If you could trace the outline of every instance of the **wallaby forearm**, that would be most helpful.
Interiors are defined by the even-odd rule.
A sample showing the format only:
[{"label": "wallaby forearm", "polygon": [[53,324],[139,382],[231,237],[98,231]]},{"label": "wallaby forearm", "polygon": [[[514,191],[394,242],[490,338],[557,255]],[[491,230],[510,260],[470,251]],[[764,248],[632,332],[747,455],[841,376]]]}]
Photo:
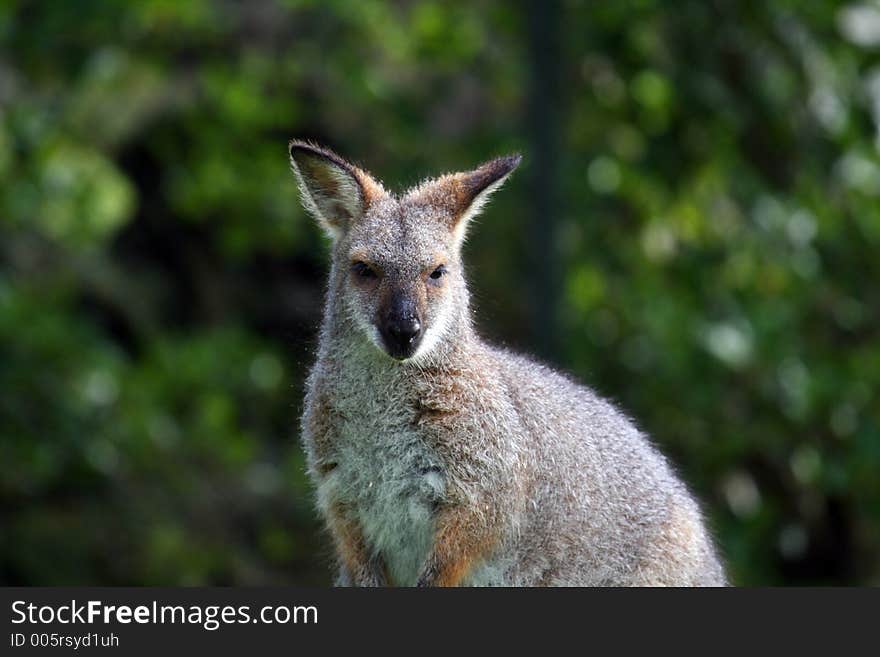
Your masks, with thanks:
[{"label": "wallaby forearm", "polygon": [[352,518],[348,507],[340,503],[334,503],[328,513],[328,525],[333,536],[340,562],[340,573],[338,581],[341,585],[364,587],[386,586],[388,582],[385,566],[380,556],[371,552],[356,519]]},{"label": "wallaby forearm", "polygon": [[479,561],[490,552],[497,540],[496,534],[473,508],[464,505],[460,505],[442,510],[437,516],[434,542],[417,581],[417,586],[437,586],[446,587],[459,586]]}]

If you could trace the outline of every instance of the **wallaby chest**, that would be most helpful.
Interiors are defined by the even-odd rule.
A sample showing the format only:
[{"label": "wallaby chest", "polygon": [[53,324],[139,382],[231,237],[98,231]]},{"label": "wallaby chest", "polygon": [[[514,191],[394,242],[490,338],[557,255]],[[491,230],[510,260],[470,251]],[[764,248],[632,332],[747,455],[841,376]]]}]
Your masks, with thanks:
[{"label": "wallaby chest", "polygon": [[326,504],[341,504],[353,515],[371,549],[383,556],[391,576],[398,584],[413,584],[432,540],[434,511],[444,496],[446,485],[443,465],[418,421],[419,395],[417,390],[388,374],[339,368],[336,376],[315,382],[316,388],[310,392],[310,406],[305,413],[314,415],[312,424],[316,431],[307,431],[306,446],[315,462],[322,464],[325,471],[318,482],[319,494]]}]

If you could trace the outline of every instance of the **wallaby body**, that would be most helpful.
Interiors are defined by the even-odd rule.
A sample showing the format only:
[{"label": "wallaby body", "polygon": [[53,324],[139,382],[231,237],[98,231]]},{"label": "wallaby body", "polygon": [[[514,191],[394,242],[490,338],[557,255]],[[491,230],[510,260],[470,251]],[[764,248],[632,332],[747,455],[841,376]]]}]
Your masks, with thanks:
[{"label": "wallaby body", "polygon": [[662,457],[624,415],[588,389],[539,364],[485,344],[473,331],[459,251],[467,222],[518,163],[519,158],[499,158],[469,173],[448,175],[422,185],[397,199],[364,172],[328,151],[300,142],[291,142],[291,159],[307,207],[334,238],[331,272],[317,362],[308,380],[302,429],[310,473],[317,487],[319,508],[334,539],[339,561],[338,584],[360,585],[723,585],[726,581],[695,501]]}]

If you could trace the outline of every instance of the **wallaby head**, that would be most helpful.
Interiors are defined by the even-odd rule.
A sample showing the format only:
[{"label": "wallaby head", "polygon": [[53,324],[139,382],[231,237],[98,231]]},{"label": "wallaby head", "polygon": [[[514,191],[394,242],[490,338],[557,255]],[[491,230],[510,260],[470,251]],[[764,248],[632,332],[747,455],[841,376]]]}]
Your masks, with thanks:
[{"label": "wallaby head", "polygon": [[461,248],[468,223],[520,162],[520,155],[502,156],[467,172],[448,174],[425,182],[399,196],[388,192],[368,173],[326,149],[294,139],[289,146],[291,164],[299,184],[304,205],[333,240],[333,266],[338,286],[335,291],[348,315],[374,346],[398,361],[416,361],[429,355],[445,338],[456,313],[467,312],[467,294],[461,261]]}]

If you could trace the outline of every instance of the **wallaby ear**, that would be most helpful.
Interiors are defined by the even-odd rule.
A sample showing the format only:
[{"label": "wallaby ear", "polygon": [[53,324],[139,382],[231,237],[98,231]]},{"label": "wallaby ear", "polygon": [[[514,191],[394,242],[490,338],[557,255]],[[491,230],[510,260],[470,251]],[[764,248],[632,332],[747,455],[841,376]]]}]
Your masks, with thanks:
[{"label": "wallaby ear", "polygon": [[462,238],[468,222],[478,214],[488,201],[491,195],[498,190],[512,173],[519,165],[522,159],[520,154],[516,153],[506,156],[498,157],[483,164],[472,171],[462,174],[462,188],[459,194],[459,213],[454,230]]},{"label": "wallaby ear", "polygon": [[413,195],[422,201],[442,207],[446,210],[450,229],[454,234],[456,242],[462,242],[468,224],[483,208],[491,196],[506,180],[521,162],[521,154],[513,154],[499,157],[484,163],[472,171],[448,174],[424,183],[414,190]]},{"label": "wallaby ear", "polygon": [[361,218],[371,203],[384,192],[381,186],[368,174],[331,151],[299,140],[288,142],[291,166],[298,182],[304,207],[334,239],[343,234],[351,224]]}]

